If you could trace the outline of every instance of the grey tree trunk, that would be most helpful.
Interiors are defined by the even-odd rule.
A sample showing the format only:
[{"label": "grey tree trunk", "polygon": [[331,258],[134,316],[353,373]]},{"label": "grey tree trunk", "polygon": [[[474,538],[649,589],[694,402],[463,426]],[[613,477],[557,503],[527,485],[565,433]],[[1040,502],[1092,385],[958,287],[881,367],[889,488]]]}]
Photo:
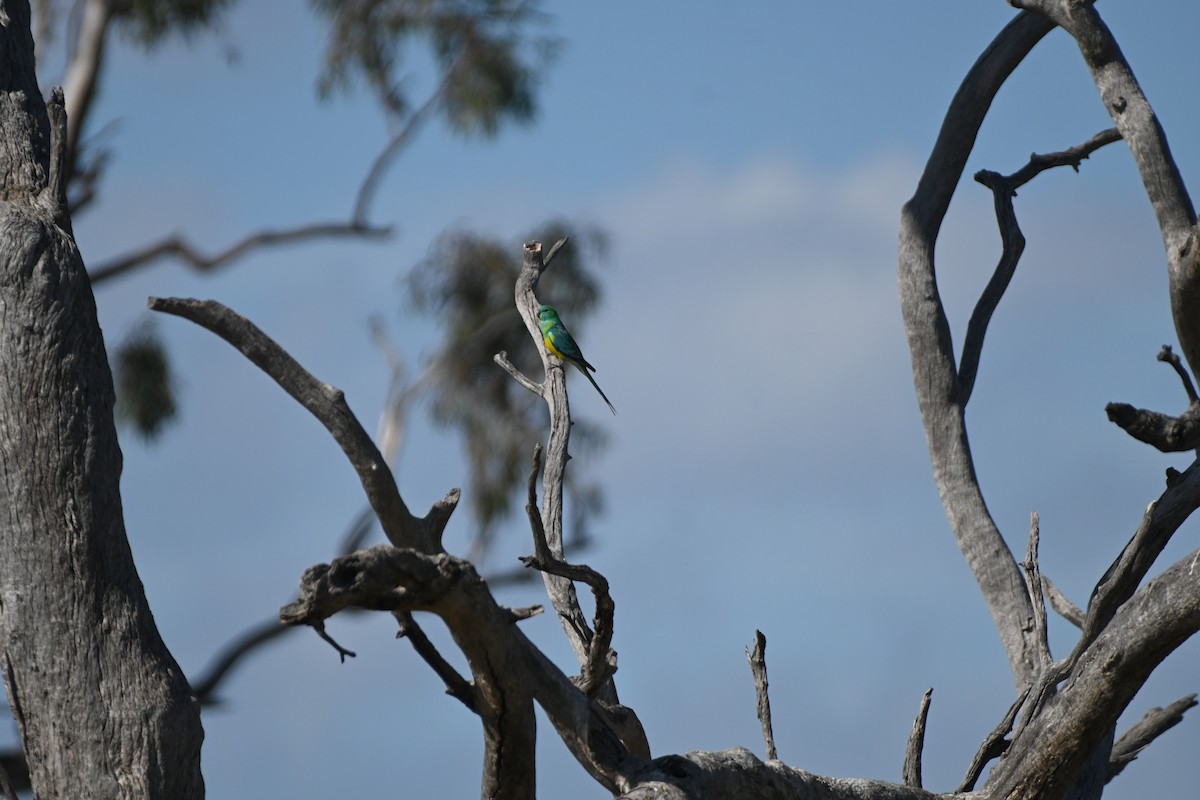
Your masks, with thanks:
[{"label": "grey tree trunk", "polygon": [[66,118],[60,91],[46,105],[36,83],[28,1],[0,0],[0,554],[0,669],[27,756],[33,790],[39,798],[191,798],[204,796],[198,756],[203,736],[197,707],[185,678],[157,632],[126,538],[119,489],[122,461],[113,420],[113,387],[91,288],[71,232],[64,188]]}]

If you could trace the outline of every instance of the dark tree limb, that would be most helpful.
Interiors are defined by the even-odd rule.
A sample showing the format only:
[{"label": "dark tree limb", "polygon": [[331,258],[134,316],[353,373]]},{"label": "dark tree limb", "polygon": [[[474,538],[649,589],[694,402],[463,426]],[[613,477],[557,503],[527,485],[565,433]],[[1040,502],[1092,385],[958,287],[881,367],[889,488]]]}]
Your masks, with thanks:
[{"label": "dark tree limb", "polygon": [[1164,344],[1156,357],[1157,360],[1167,363],[1175,370],[1182,383],[1190,404],[1200,403],[1200,399],[1190,376],[1179,357],[1173,350],[1170,345]]},{"label": "dark tree limb", "polygon": [[750,666],[755,685],[756,697],[756,715],[761,724],[768,761],[776,761],[778,757],[774,739],[768,690],[768,681],[765,657],[766,639],[760,630],[756,630],[754,650],[746,649],[746,656]]},{"label": "dark tree limb", "polygon": [[969,792],[973,790],[986,765],[992,760],[1001,757],[1011,745],[1007,737],[1012,729],[1018,714],[1028,698],[1031,688],[1027,686],[1010,707],[1001,721],[984,739],[973,758],[962,781],[955,791],[957,793]]},{"label": "dark tree limb", "polygon": [[1111,781],[1151,743],[1159,736],[1181,722],[1186,711],[1197,705],[1197,694],[1191,694],[1163,708],[1155,707],[1150,709],[1142,719],[1126,731],[1114,744],[1105,781]]},{"label": "dark tree limb", "polygon": [[1108,419],[1139,441],[1149,444],[1162,452],[1182,452],[1200,448],[1200,404],[1193,404],[1177,417],[1151,410],[1138,408],[1124,403],[1108,403],[1105,408]]},{"label": "dark tree limb", "polygon": [[1155,358],[1172,366],[1180,378],[1189,401],[1189,407],[1177,417],[1146,409],[1140,409],[1124,403],[1110,403],[1105,406],[1108,418],[1136,439],[1153,446],[1163,452],[1179,452],[1200,448],[1200,401],[1191,378],[1178,356],[1169,345],[1164,345]]},{"label": "dark tree limb", "polygon": [[441,533],[459,498],[459,490],[453,490],[423,518],[413,516],[400,496],[390,469],[374,443],[349,408],[341,391],[318,380],[305,370],[285,351],[251,322],[218,302],[173,298],[150,298],[150,309],[186,318],[206,328],[226,340],[275,381],[315,416],[332,434],[358,474],[371,505],[389,540],[398,547],[412,547],[424,552],[438,552],[441,548]]},{"label": "dark tree limb", "polygon": [[475,697],[470,683],[458,673],[438,651],[413,618],[411,611],[394,612],[399,625],[397,638],[406,638],[418,654],[434,671],[445,684],[447,694],[457,699],[472,712],[478,713]]},{"label": "dark tree limb", "polygon": [[[530,669],[530,651],[536,650],[512,623],[511,611],[496,604],[486,584],[470,563],[444,553],[426,554],[382,544],[309,568],[302,578],[298,600],[280,609],[280,620],[286,624],[318,626],[338,612],[351,607],[398,612],[429,611],[442,618],[472,669],[474,708],[483,722],[485,747],[483,796],[506,798],[533,798],[535,789],[535,721],[532,704],[538,682],[548,679],[549,666],[537,671]],[[587,699],[559,672],[556,678],[566,683],[585,707]],[[553,722],[560,711],[546,709]]]}]

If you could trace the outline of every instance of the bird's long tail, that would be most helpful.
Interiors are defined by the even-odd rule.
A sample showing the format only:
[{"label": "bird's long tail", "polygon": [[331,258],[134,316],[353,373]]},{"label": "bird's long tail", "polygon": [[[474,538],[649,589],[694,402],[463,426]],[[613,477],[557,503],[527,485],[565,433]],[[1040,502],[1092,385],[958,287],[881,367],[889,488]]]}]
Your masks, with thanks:
[{"label": "bird's long tail", "polygon": [[594,378],[587,369],[572,361],[571,363],[581,372],[586,376],[596,390],[604,400],[614,415],[617,413],[615,408],[611,402],[607,397]]}]

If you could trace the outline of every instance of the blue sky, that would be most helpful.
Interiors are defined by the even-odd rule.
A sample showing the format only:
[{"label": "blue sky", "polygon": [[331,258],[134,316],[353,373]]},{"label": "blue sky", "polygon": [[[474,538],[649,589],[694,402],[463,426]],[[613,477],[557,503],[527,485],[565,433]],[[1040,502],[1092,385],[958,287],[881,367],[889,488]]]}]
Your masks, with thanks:
[{"label": "blue sky", "polygon": [[[898,780],[906,738],[923,691],[935,687],[924,761],[927,788],[949,791],[1014,697],[1004,655],[937,502],[912,389],[894,282],[897,222],[961,76],[1013,12],[1004,2],[552,4],[550,27],[566,44],[540,91],[540,120],[489,143],[465,142],[431,126],[396,163],[376,201],[373,220],[399,226],[386,243],[330,243],[266,251],[205,277],[168,262],[96,288],[109,346],[142,320],[148,294],[214,297],[253,319],[320,378],[341,387],[368,428],[381,412],[388,376],[367,335],[367,317],[381,313],[413,367],[434,348],[435,331],[404,311],[399,280],[450,225],[513,240],[552,215],[599,224],[612,234],[613,254],[603,266],[604,304],[579,339],[621,415],[613,418],[583,382],[570,381],[575,412],[599,421],[612,436],[605,456],[582,464],[607,490],[608,510],[584,559],[609,577],[617,604],[618,690],[644,721],[655,754],[741,745],[763,752],[744,649],[758,627],[766,633],[776,734],[782,759],[817,773]],[[1114,144],[1075,172],[1049,172],[1022,190],[1016,205],[1029,245],[992,326],[968,419],[985,497],[1011,545],[1023,549],[1031,509],[1041,513],[1043,569],[1080,605],[1161,489],[1163,468],[1187,463],[1135,444],[1104,419],[1103,404],[1114,399],[1169,411],[1186,405],[1174,374],[1153,359],[1161,343],[1173,342],[1161,243],[1128,151]],[[242,0],[221,32],[147,55],[123,43],[114,48],[94,119],[115,122],[113,163],[98,206],[75,225],[89,264],[177,230],[214,250],[259,227],[346,216],[362,173],[384,141],[385,127],[366,96],[316,103],[314,92],[323,32],[304,10]],[[224,343],[184,321],[160,319],[182,386],[182,421],[151,447],[123,435],[128,535],[160,629],[185,671],[195,675],[228,638],[287,603],[304,568],[325,560],[363,500],[354,475],[323,428]],[[333,620],[330,633],[360,656],[344,665],[313,635],[297,635],[257,655],[224,685],[224,705],[205,712],[204,770],[211,797],[363,795],[476,796],[481,746],[477,721],[449,697],[384,616]],[[1073,43],[1059,31],[1043,41],[998,97],[949,218],[938,253],[943,292],[957,337],[999,253],[989,194],[968,178],[978,168],[1014,172],[1031,154],[1076,145],[1110,124]],[[1164,123],[1185,179],[1200,176],[1200,119],[1189,60],[1200,9],[1161,0],[1101,8]],[[1200,749],[1200,723],[1189,716],[1111,783],[1107,797],[1182,796],[1195,785],[1187,765]],[[467,475],[457,447],[415,415],[397,473],[412,508],[424,509]],[[1200,687],[1200,647],[1193,640],[1171,657],[1134,703],[1123,725]],[[540,795],[604,797],[543,724]],[[484,566],[505,569],[529,549],[527,529],[514,520]],[[524,626],[568,671],[573,665],[555,620],[543,615]],[[1188,523],[1163,558],[1164,566],[1196,547],[1196,525]],[[446,536],[452,551],[467,542],[470,520],[460,512]],[[504,591],[504,603],[539,602],[533,587]],[[1052,645],[1064,655],[1072,632],[1056,621]],[[48,62],[42,88],[62,78]]]}]

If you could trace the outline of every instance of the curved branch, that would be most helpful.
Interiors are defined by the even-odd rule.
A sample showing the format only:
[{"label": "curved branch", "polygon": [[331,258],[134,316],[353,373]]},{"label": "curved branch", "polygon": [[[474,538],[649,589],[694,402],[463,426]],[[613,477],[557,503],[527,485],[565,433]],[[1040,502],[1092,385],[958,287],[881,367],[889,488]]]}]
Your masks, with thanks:
[{"label": "curved branch", "polygon": [[938,292],[934,266],[934,250],[941,225],[987,110],[1001,85],[1054,24],[1039,15],[1023,12],[1004,28],[969,71],[950,104],[936,142],[913,197],[903,206],[898,251],[899,296],[912,357],[914,382],[940,497],[957,541],[979,585],[1006,652],[1015,685],[1023,688],[1037,673],[1037,637],[1027,623],[1034,616],[1023,576],[988,510],[977,481],[965,425],[963,384],[958,374],[948,320]]},{"label": "curved branch", "polygon": [[1070,166],[1077,172],[1081,162],[1097,149],[1120,139],[1120,132],[1113,128],[1098,133],[1086,142],[1066,150],[1042,155],[1032,154],[1028,163],[1012,175],[1002,176],[992,171],[982,170],[976,173],[975,180],[992,190],[998,224],[1002,239],[1002,254],[992,277],[979,298],[968,324],[961,357],[959,372],[963,405],[967,403],[972,392],[979,365],[985,333],[989,322],[1012,278],[1026,242],[1018,224],[1013,206],[1016,190],[1042,172],[1055,167]]},{"label": "curved branch", "polygon": [[425,518],[414,517],[401,497],[385,459],[346,403],[343,393],[331,385],[320,382],[302,367],[285,351],[251,322],[218,302],[175,298],[149,298],[150,309],[189,319],[226,340],[275,381],[308,410],[329,430],[357,472],[369,501],[389,540],[398,547],[411,547],[423,552],[438,552],[441,548],[441,533],[459,497],[457,488],[433,507]]}]

